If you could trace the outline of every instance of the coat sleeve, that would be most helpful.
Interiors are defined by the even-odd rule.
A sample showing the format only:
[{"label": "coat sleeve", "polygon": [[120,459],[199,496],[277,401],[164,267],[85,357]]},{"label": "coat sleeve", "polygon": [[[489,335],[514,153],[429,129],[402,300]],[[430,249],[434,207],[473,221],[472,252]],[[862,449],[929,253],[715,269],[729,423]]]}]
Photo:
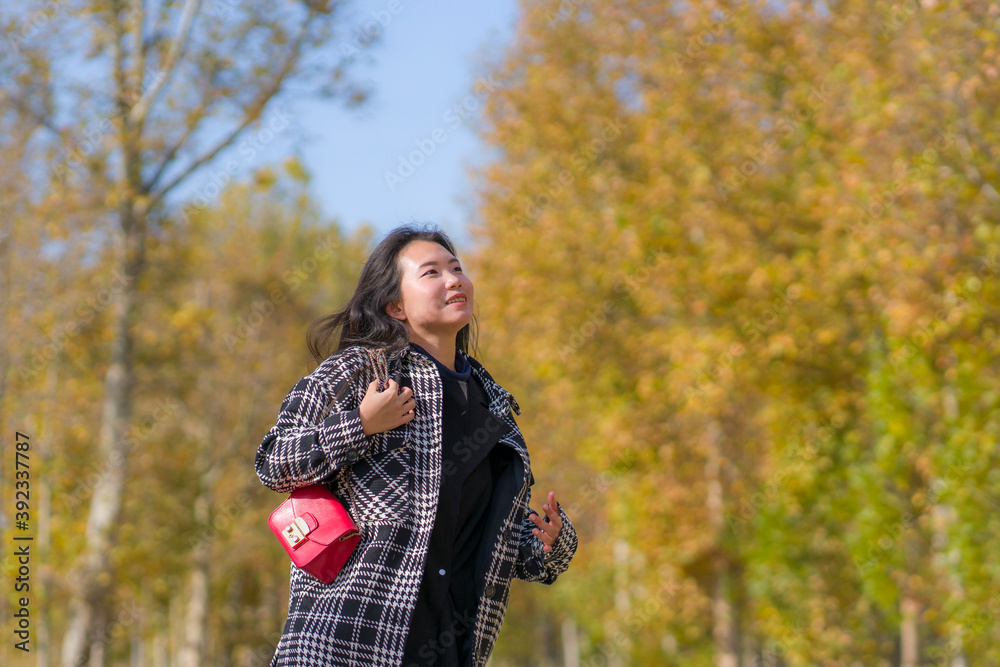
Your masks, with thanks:
[{"label": "coat sleeve", "polygon": [[542,542],[531,532],[536,526],[529,518],[531,514],[537,514],[544,520],[546,514],[535,512],[530,506],[531,488],[529,485],[526,509],[521,525],[518,555],[512,576],[525,581],[552,584],[560,574],[566,570],[575,553],[578,542],[577,533],[561,505],[557,502],[562,525],[560,532],[549,552],[544,552]]},{"label": "coat sleeve", "polygon": [[336,400],[333,388],[341,385],[358,366],[358,357],[345,353],[330,357],[311,374],[300,379],[287,395],[282,404],[276,422],[265,435],[256,452],[255,469],[263,485],[277,492],[288,493],[300,487],[321,482],[339,469],[355,462],[359,457],[373,453],[373,446],[386,442],[385,437],[366,436],[362,427],[358,402],[352,387]]}]

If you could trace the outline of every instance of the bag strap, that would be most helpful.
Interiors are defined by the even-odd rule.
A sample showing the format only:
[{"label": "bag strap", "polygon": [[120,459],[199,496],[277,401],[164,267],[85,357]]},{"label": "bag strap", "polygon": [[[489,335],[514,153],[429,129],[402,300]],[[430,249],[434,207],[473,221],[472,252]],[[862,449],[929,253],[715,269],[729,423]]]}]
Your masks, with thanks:
[{"label": "bag strap", "polygon": [[374,371],[375,378],[378,382],[378,391],[384,391],[387,385],[389,377],[387,361],[384,348],[365,348]]}]

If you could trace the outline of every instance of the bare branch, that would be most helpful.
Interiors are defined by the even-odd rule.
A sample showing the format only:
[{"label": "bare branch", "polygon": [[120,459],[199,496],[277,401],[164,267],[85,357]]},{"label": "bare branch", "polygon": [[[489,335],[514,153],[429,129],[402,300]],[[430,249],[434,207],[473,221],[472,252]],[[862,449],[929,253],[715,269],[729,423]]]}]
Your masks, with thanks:
[{"label": "bare branch", "polygon": [[191,121],[187,124],[184,132],[180,139],[176,142],[167,150],[154,173],[143,186],[143,192],[148,193],[156,186],[166,169],[174,159],[179,150],[185,146],[197,128],[200,121],[204,116],[211,101],[207,100],[195,110]]},{"label": "bare branch", "polygon": [[129,84],[131,89],[141,95],[143,85],[146,59],[146,50],[144,46],[144,39],[143,30],[145,19],[145,13],[144,0],[131,0],[129,16],[129,20],[135,52],[135,60],[132,70]]},{"label": "bare branch", "polygon": [[258,119],[269,101],[281,90],[282,84],[294,68],[300,54],[303,42],[305,41],[314,12],[310,12],[304,23],[302,30],[294,43],[288,57],[273,81],[261,93],[248,108],[242,121],[225,137],[195,160],[167,184],[152,195],[148,205],[149,210],[162,200],[165,195],[201,166],[211,160],[220,152],[232,144],[239,135],[253,122]]},{"label": "bare branch", "polygon": [[4,92],[3,97],[24,115],[28,116],[40,126],[46,128],[58,137],[65,142],[69,142],[69,129],[57,127],[53,124],[51,117],[40,114],[26,103],[25,99],[17,95],[13,96]]},{"label": "bare branch", "polygon": [[163,70],[159,73],[152,85],[141,97],[139,101],[131,110],[129,120],[135,127],[142,124],[151,105],[168,81],[178,62],[195,16],[202,0],[186,0],[182,13],[177,33],[170,48],[163,64]]},{"label": "bare branch", "polygon": [[[154,188],[181,148],[185,146],[198,127],[200,122],[203,118],[215,99],[206,95],[201,105],[190,115],[184,132],[180,138],[167,150],[152,176],[143,184],[142,191],[147,194]],[[207,79],[214,83],[222,68],[221,64],[216,63]]]}]

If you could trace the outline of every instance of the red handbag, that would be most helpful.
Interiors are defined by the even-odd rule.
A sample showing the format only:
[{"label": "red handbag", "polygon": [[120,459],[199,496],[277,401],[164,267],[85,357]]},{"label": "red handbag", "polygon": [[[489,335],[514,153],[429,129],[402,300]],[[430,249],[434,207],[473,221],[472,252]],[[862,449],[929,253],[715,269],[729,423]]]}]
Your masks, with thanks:
[{"label": "red handbag", "polygon": [[[331,583],[346,563],[361,537],[356,525],[337,497],[321,484],[313,484],[293,491],[289,497],[270,514],[268,524],[297,567],[307,572],[326,584]],[[388,382],[388,372],[384,349],[366,349],[381,391]]]},{"label": "red handbag", "polygon": [[287,552],[295,565],[326,584],[331,583],[346,563],[362,536],[346,510],[334,494],[321,484],[313,484],[293,491],[289,497],[270,514],[268,524]]}]

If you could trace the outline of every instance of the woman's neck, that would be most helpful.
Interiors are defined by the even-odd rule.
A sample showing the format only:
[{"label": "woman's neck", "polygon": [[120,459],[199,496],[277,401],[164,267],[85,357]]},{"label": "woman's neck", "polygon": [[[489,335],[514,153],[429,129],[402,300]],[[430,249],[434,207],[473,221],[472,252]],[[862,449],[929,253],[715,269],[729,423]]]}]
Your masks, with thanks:
[{"label": "woman's neck", "polygon": [[456,347],[453,341],[447,342],[439,340],[428,340],[418,337],[411,337],[409,341],[418,345],[437,360],[440,363],[451,371],[456,371],[455,365]]}]

